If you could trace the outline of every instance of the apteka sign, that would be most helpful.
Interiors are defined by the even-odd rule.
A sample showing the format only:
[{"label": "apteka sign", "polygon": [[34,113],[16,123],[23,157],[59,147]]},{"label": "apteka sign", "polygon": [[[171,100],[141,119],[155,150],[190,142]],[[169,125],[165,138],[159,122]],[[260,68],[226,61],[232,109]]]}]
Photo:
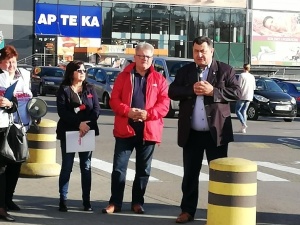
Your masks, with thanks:
[{"label": "apteka sign", "polygon": [[63,5],[50,4],[46,4],[36,3],[35,24],[35,34],[42,35],[56,35],[70,37],[100,38],[101,38],[102,7],[85,6]]}]

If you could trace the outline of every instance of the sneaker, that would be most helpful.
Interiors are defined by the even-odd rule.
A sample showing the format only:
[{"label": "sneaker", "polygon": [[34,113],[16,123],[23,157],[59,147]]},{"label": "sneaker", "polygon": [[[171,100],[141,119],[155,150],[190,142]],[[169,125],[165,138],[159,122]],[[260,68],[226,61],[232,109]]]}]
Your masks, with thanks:
[{"label": "sneaker", "polygon": [[245,123],[244,125],[243,123],[242,128],[246,129],[248,127]]},{"label": "sneaker", "polygon": [[242,128],[241,131],[241,133],[246,133],[246,128]]}]

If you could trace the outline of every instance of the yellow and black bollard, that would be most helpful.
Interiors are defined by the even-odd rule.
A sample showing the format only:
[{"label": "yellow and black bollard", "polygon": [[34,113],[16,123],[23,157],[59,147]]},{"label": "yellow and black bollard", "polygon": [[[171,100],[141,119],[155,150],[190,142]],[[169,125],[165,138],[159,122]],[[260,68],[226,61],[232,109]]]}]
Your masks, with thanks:
[{"label": "yellow and black bollard", "polygon": [[209,179],[208,200],[207,221],[207,225],[256,225],[256,206],[257,184],[257,164],[249,160],[238,158],[222,158],[210,161]]},{"label": "yellow and black bollard", "polygon": [[37,129],[33,126],[30,127],[27,133],[28,144],[29,150],[29,158],[26,162],[22,164],[21,171],[21,175],[32,176],[58,176],[60,172],[60,165],[56,163],[56,122],[48,119],[42,119],[39,125],[38,124],[39,128]]}]

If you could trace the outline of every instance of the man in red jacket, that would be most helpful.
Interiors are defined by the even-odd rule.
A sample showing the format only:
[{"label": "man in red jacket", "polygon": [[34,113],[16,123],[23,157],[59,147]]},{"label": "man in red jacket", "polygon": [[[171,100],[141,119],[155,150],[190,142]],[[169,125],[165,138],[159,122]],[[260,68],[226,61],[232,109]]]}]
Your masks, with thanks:
[{"label": "man in red jacket", "polygon": [[131,210],[136,213],[140,214],[144,213],[143,205],[146,188],[150,174],[152,157],[156,143],[160,143],[162,138],[163,122],[163,118],[169,110],[170,100],[168,96],[168,86],[165,78],[159,73],[155,71],[152,63],[154,50],[153,46],[147,43],[141,43],[136,46],[134,58],[135,62],[130,64],[118,75],[113,88],[110,101],[110,105],[115,114],[114,128],[113,133],[116,139],[114,152],[113,169],[111,177],[111,196],[108,206],[101,211],[104,213],[109,213],[120,212],[122,207],[128,162],[134,148],[136,151],[136,173],[132,189],[132,195]]}]

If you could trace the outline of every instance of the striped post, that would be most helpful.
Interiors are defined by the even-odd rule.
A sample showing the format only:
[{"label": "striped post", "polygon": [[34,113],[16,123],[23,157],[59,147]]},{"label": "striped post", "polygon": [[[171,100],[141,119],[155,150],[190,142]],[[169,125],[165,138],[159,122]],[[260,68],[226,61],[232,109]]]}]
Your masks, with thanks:
[{"label": "striped post", "polygon": [[21,175],[32,176],[58,176],[60,172],[60,165],[56,163],[56,122],[48,119],[42,119],[38,130],[33,126],[31,126],[27,133],[28,144],[29,150],[29,158],[26,162],[22,164],[21,171]]},{"label": "striped post", "polygon": [[245,159],[237,158],[222,158],[210,161],[208,200],[207,221],[207,225],[256,225],[256,206],[257,184],[257,167],[256,163]]}]

